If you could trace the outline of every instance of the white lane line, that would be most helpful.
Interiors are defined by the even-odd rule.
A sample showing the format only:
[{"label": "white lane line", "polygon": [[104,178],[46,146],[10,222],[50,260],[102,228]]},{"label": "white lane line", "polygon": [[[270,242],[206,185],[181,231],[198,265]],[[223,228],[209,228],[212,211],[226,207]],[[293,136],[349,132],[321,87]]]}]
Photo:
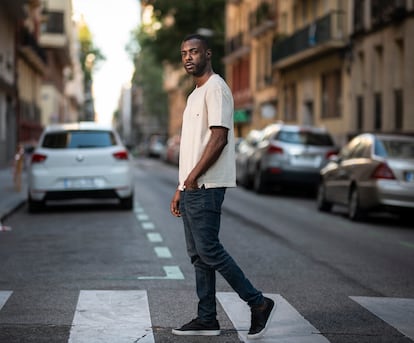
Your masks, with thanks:
[{"label": "white lane line", "polygon": [[350,298],[392,326],[397,330],[414,341],[414,299],[410,298],[401,298],[379,297],[349,296]]},{"label": "white lane line", "polygon": [[143,214],[137,214],[136,216],[139,221],[146,221],[150,218],[149,217],[147,214],[141,213]]},{"label": "white lane line", "polygon": [[130,291],[82,290],[80,293],[72,326],[69,339],[69,343],[128,343],[137,342],[154,343],[154,340],[146,291]]},{"label": "white lane line", "polygon": [[172,258],[172,255],[168,247],[154,247],[154,250],[158,258]]},{"label": "white lane line", "polygon": [[150,242],[155,243],[162,242],[163,240],[162,236],[158,233],[147,233],[147,238]]},{"label": "white lane line", "polygon": [[141,207],[135,207],[134,210],[135,213],[143,213],[144,211],[145,210]]},{"label": "white lane line", "polygon": [[144,230],[153,230],[155,227],[155,225],[151,222],[142,222],[141,225]]},{"label": "white lane line", "polygon": [[184,280],[184,276],[178,266],[164,266],[163,268],[166,275],[164,276],[142,276],[137,278],[137,279],[142,280]]},{"label": "white lane line", "polygon": [[12,292],[13,291],[0,291],[0,311],[1,309],[5,304],[10,296],[11,296]]},{"label": "white lane line", "polygon": [[[298,312],[280,295],[276,294],[266,294],[266,296],[273,299],[276,304],[276,311],[271,320],[269,329],[266,333],[260,340],[261,343],[272,343],[276,342],[291,343],[330,343],[327,339]],[[215,295],[223,307],[238,333],[240,339],[244,342],[249,342],[247,335],[250,325],[250,308],[245,302],[241,300],[237,294],[233,292],[219,292]]]}]

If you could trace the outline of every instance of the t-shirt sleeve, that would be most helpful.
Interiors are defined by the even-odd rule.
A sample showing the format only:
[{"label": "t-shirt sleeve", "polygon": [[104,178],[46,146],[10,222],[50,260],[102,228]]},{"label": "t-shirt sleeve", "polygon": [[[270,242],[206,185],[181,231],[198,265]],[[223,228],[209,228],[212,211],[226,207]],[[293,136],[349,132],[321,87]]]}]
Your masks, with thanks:
[{"label": "t-shirt sleeve", "polygon": [[231,95],[227,90],[220,87],[215,87],[208,90],[206,96],[206,103],[208,114],[208,127],[217,126],[221,126],[230,129],[233,125],[233,100]]}]

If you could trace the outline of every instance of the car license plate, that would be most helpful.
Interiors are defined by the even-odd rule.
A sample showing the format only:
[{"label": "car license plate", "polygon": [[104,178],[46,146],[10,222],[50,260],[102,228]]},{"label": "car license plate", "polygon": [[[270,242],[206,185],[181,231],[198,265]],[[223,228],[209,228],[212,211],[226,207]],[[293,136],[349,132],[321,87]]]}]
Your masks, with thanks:
[{"label": "car license plate", "polygon": [[414,171],[412,172],[406,172],[405,175],[405,180],[408,182],[414,182]]},{"label": "car license plate", "polygon": [[95,182],[94,178],[75,178],[73,179],[64,179],[64,188],[67,189],[78,189],[91,188],[95,188]]},{"label": "car license plate", "polygon": [[318,167],[320,166],[321,162],[321,157],[317,155],[293,155],[293,159],[291,161],[292,165],[299,166]]}]

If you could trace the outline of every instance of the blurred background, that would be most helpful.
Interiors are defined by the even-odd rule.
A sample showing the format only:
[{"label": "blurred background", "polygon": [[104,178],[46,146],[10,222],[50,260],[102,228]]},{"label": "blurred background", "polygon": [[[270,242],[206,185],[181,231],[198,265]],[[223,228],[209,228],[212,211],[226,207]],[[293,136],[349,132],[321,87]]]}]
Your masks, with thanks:
[{"label": "blurred background", "polygon": [[224,77],[232,89],[235,100],[235,124],[237,137],[246,137],[249,132],[279,121],[289,124],[319,126],[327,129],[340,147],[357,133],[372,131],[410,133],[414,132],[414,45],[412,39],[414,32],[414,4],[412,0],[351,0],[347,1],[325,0],[245,0],[183,1],[132,0],[119,2],[75,0],[3,0],[0,5],[0,167],[10,166],[19,145],[23,145],[29,152],[47,123],[86,121],[103,121],[111,123],[119,130],[125,144],[137,153],[167,158],[175,154],[166,149],[179,139],[182,111],[192,84],[180,64],[179,48],[181,40],[187,33],[196,32],[209,36],[213,45],[215,71]]}]

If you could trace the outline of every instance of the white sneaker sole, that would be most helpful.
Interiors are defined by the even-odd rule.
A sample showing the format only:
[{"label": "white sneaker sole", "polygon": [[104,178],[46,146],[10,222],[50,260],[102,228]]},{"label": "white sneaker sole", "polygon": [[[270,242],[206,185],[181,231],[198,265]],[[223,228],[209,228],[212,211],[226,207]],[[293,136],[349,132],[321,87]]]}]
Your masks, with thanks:
[{"label": "white sneaker sole", "polygon": [[270,323],[275,311],[276,311],[276,301],[275,301],[271,312],[265,326],[263,330],[255,334],[247,334],[247,338],[250,339],[258,339],[264,336],[267,331],[269,327]]},{"label": "white sneaker sole", "polygon": [[172,329],[172,334],[182,336],[216,336],[220,335],[221,331],[219,330],[200,330],[188,331],[184,331],[177,329]]}]

